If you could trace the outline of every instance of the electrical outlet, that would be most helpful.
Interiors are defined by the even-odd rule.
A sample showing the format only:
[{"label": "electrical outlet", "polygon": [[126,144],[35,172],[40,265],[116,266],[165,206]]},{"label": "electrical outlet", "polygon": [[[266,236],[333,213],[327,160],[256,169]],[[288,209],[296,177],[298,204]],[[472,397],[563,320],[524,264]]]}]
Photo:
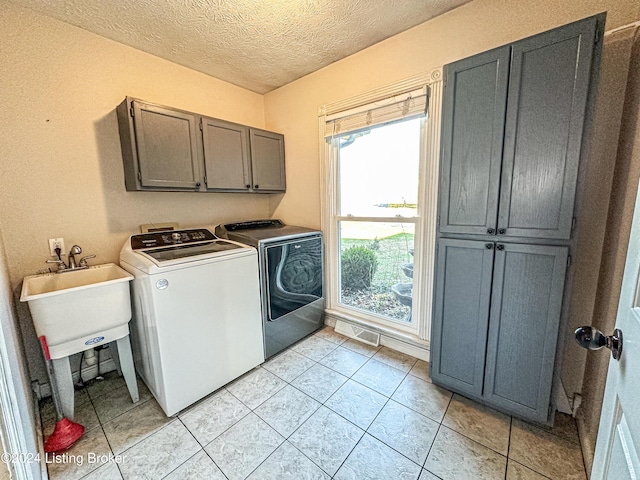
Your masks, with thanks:
[{"label": "electrical outlet", "polygon": [[57,258],[57,255],[55,251],[56,247],[61,249],[61,255],[64,255],[66,253],[64,245],[64,239],[62,238],[51,238],[53,239],[49,239],[49,243],[50,255]]}]

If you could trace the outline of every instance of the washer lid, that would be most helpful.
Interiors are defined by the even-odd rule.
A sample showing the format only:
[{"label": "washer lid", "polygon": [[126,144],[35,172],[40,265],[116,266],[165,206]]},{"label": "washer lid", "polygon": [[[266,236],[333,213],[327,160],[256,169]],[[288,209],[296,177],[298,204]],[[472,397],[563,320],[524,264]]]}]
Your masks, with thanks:
[{"label": "washer lid", "polygon": [[308,235],[317,235],[321,233],[320,231],[305,227],[290,225],[286,225],[280,220],[274,219],[272,220],[260,220],[218,225],[215,230],[218,237],[225,238],[256,247],[274,241],[278,241]]},{"label": "washer lid", "polygon": [[179,245],[145,250],[141,251],[153,259],[158,263],[168,262],[185,258],[190,257],[214,254],[244,248],[240,245],[223,240],[215,240],[196,244]]},{"label": "washer lid", "polygon": [[219,239],[206,228],[148,233],[131,236],[129,241],[124,245],[121,254],[121,261],[135,266],[148,272],[156,268],[162,269],[170,267],[178,267],[183,264],[193,264],[193,262],[208,262],[215,258],[242,255],[252,251],[250,247],[228,240]]}]

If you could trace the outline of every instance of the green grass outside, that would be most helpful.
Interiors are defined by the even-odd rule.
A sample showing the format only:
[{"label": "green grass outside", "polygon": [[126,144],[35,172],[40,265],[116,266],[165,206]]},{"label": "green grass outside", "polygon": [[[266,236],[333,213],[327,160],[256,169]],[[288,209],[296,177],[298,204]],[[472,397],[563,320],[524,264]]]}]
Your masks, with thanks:
[{"label": "green grass outside", "polygon": [[409,253],[409,249],[414,249],[414,234],[404,233],[400,233],[395,235],[381,239],[342,239],[341,244],[342,251],[354,246],[364,246],[374,251],[378,261],[378,266],[372,282],[372,287],[384,287],[388,288],[397,283],[410,283],[412,280],[406,276],[402,270],[402,264],[413,263],[413,256]]}]

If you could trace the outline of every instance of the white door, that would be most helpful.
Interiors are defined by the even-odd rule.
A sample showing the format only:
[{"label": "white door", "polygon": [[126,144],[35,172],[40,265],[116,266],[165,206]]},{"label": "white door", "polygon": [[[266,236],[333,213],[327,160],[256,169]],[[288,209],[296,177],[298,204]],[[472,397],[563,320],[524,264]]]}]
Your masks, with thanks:
[{"label": "white door", "polygon": [[[635,209],[615,327],[623,332],[623,350],[619,361],[610,358],[609,367],[597,440],[597,444],[591,478],[593,480],[610,479],[614,480],[633,479],[640,479],[640,283],[640,194],[636,199]],[[613,332],[604,332],[607,336]]]}]

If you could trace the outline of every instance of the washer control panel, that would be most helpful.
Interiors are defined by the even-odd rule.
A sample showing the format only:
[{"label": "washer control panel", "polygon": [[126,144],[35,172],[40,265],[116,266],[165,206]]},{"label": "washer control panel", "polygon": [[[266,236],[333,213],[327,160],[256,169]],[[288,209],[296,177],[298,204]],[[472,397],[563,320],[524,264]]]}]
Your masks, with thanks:
[{"label": "washer control panel", "polygon": [[158,247],[162,247],[187,244],[206,241],[216,240],[216,236],[207,229],[202,228],[200,229],[194,229],[173,231],[157,232],[134,235],[131,238],[131,249],[136,250]]}]

